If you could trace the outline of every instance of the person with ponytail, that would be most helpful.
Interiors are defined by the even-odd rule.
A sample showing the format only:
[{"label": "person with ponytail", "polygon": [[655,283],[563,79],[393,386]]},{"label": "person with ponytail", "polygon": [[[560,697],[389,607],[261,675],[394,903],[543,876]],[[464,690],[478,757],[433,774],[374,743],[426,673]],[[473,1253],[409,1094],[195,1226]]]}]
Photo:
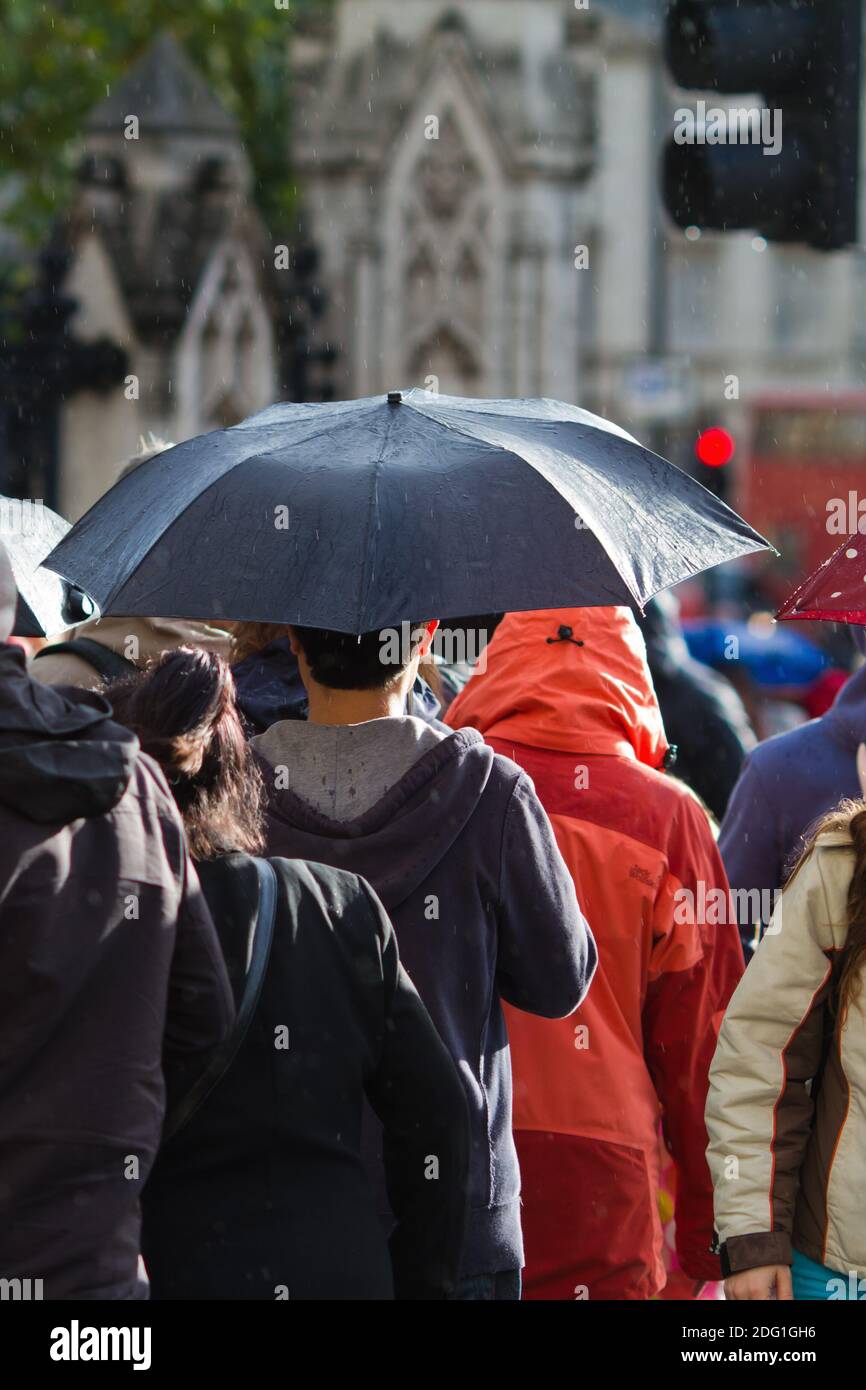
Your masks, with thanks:
[{"label": "person with ponytail", "polygon": [[711,1070],[706,1118],[710,1140],[708,1156],[714,1182],[716,1220],[728,1298],[738,1300],[778,1298],[816,1300],[857,1299],[866,1295],[866,807],[865,800],[846,800],[820,820],[777,902],[770,925],[727,1010]]},{"label": "person with ponytail", "polygon": [[[273,858],[277,889],[272,946],[252,1021],[231,1063],[181,1128],[171,1118],[187,1112],[196,1076],[170,1075],[167,1135],[144,1194],[143,1253],[155,1299],[334,1299],[445,1298],[454,1289],[462,1246],[469,1121],[457,1071],[399,960],[395,933],[378,898],[362,879],[337,869]],[[258,911],[263,805],[262,781],[238,714],[231,670],[218,655],[204,650],[181,649],[163,654],[146,674],[110,688],[113,711],[163,769],[179,809],[239,1007],[244,991],[251,927]],[[383,1123],[389,1189],[397,1223],[388,1248],[359,1152],[365,1098]]]}]

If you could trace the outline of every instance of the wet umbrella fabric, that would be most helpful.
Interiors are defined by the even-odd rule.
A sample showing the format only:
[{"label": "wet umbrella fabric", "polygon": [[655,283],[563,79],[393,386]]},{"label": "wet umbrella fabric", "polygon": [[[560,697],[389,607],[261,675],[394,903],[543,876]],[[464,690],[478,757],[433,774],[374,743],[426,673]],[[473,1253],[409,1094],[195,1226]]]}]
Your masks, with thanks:
[{"label": "wet umbrella fabric", "polygon": [[3,519],[0,536],[9,556],[19,595],[14,631],[15,635],[25,637],[44,637],[56,633],[87,616],[87,611],[74,618],[70,614],[68,588],[56,574],[40,567],[47,556],[70,529],[69,523],[39,501],[1,497],[0,512]]},{"label": "wet umbrella fabric", "polygon": [[495,401],[439,396],[417,389],[353,401],[272,406],[233,428],[197,437],[150,459],[124,478],[83,517],[50,557],[50,566],[88,591],[104,613],[308,624],[357,634],[409,620],[462,613],[643,602],[658,590],[727,560],[767,547],[762,538],[710,493],[617,427],[576,407],[548,400]]},{"label": "wet umbrella fabric", "polygon": [[776,616],[781,621],[804,620],[821,620],[866,625],[866,537],[855,534],[848,537],[837,549],[787,600]]}]

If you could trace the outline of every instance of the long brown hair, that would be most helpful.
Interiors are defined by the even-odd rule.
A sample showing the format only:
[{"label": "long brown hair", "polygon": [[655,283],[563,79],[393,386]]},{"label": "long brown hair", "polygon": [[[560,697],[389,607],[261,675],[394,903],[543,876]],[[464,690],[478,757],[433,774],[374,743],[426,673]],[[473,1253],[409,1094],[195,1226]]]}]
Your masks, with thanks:
[{"label": "long brown hair", "polygon": [[248,746],[236,704],[233,678],[228,664],[213,652],[183,647],[160,655],[143,674],[112,684],[107,692],[117,720],[136,733],[143,749],[157,761],[165,773],[183,819],[192,856],[201,862],[235,851],[257,853],[263,845],[263,786],[258,767]]},{"label": "long brown hair", "polygon": [[831,1006],[836,1013],[838,1029],[844,1026],[850,1004],[859,998],[863,982],[863,972],[866,967],[866,801],[846,799],[820,819],[810,831],[807,844],[797,859],[787,882],[789,883],[811,854],[819,836],[828,832],[844,832],[850,835],[855,853],[855,862],[847,897],[847,933],[845,946],[839,958],[837,983],[831,999]]}]

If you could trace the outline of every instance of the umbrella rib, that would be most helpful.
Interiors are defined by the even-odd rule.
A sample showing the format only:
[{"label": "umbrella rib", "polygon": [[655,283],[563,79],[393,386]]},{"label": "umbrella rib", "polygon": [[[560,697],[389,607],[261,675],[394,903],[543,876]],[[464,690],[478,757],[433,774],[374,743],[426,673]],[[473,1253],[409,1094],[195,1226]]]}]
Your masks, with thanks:
[{"label": "umbrella rib", "polygon": [[[331,423],[293,440],[287,447],[292,448],[306,444],[315,439],[332,434],[344,427],[354,426],[358,423],[347,415],[345,421],[336,419]],[[239,460],[221,477],[227,476],[236,467],[256,456],[267,458],[272,457],[273,449],[254,450],[243,459]],[[278,423],[274,425],[263,425],[259,427],[263,430],[282,428]],[[205,436],[197,436],[187,442],[192,443]]]},{"label": "umbrella rib", "polygon": [[359,607],[356,619],[362,632],[365,612],[366,613],[369,594],[372,585],[375,567],[371,553],[373,547],[372,538],[374,523],[374,516],[378,515],[378,504],[379,482],[383,459],[388,446],[399,407],[389,407],[389,415],[379,454],[374,465],[366,528],[366,541],[363,548],[364,559],[359,592]]},{"label": "umbrella rib", "polygon": [[[540,467],[523,453],[509,445],[493,444],[458,420],[450,420],[437,413],[435,403],[425,410],[422,402],[406,401],[414,409],[427,418],[477,443],[504,450],[519,459],[529,467],[570,506],[574,505],[565,494],[555,480],[548,475],[544,468]],[[620,577],[643,612],[643,602],[628,578],[620,572]],[[619,431],[627,441],[649,455],[653,452],[625,432]],[[778,553],[765,539],[749,528],[757,539],[761,541],[763,547]],[[742,520],[726,503],[720,502],[721,508],[737,520]],[[493,420],[507,420],[512,417],[490,413]],[[653,455],[669,468],[676,468],[660,455]],[[607,549],[593,525],[593,533],[603,549]],[[693,478],[694,485],[703,491],[708,491]],[[652,525],[653,517],[647,513],[646,520],[648,525]],[[582,422],[563,420],[562,424],[577,424]],[[598,425],[586,424],[586,428],[599,429]],[[503,432],[507,432],[507,425],[502,425]]]},{"label": "umbrella rib", "polygon": [[[569,505],[573,505],[553,480],[530,459],[513,447],[491,442],[464,426],[460,422],[443,419],[437,414],[422,410],[418,405],[408,402],[417,411],[445,428],[450,429],[475,443],[510,454],[530,468]],[[564,421],[565,424],[578,422]],[[495,419],[503,419],[494,415]]]},{"label": "umbrella rib", "polygon": [[[553,479],[530,459],[513,448],[494,443],[463,427],[459,422],[443,419],[434,412],[425,411],[415,402],[405,402],[427,418],[455,432],[477,444],[494,449],[498,449],[521,461],[528,467],[569,506],[574,506]],[[644,602],[628,578],[620,572],[620,577],[626,588],[643,613]],[[608,553],[603,543],[593,530],[596,539],[603,550]],[[631,441],[627,435],[627,440],[643,447],[636,441]],[[563,423],[578,423],[567,421]]]}]

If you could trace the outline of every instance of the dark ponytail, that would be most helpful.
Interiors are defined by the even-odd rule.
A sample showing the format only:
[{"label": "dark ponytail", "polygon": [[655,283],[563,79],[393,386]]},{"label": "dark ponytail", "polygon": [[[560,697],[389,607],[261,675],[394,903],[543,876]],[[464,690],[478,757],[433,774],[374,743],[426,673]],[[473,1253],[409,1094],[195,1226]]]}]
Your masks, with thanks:
[{"label": "dark ponytail", "polygon": [[145,673],[112,685],[107,692],[117,720],[136,732],[143,750],[154,758],[165,772],[184,822],[193,859],[206,860],[234,851],[256,853],[263,847],[263,788],[261,775],[249,749],[235,701],[234,681],[228,664],[216,654],[199,649],[181,648],[161,654]]}]

